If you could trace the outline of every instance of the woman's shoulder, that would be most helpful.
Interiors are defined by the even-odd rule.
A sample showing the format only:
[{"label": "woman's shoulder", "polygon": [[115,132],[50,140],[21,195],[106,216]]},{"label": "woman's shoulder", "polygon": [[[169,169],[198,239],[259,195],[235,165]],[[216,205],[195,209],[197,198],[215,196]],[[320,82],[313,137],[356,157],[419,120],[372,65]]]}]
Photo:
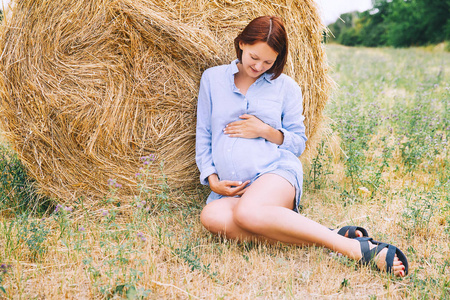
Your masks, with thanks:
[{"label": "woman's shoulder", "polygon": [[299,84],[291,77],[283,73],[273,81],[277,82],[283,86],[283,88],[288,89],[294,89],[292,90],[300,89]]},{"label": "woman's shoulder", "polygon": [[214,66],[207,69],[203,72],[203,77],[211,77],[224,76],[229,65],[216,65],[218,66]]}]

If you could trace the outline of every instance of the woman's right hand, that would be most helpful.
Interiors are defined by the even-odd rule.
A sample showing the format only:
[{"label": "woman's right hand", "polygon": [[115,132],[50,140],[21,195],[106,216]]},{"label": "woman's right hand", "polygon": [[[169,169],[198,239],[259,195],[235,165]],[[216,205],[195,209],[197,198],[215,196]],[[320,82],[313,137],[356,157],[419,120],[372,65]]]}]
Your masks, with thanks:
[{"label": "woman's right hand", "polygon": [[236,196],[240,196],[245,193],[246,187],[250,182],[249,180],[245,181],[246,182],[236,181],[224,180],[220,181],[217,175],[218,174],[211,174],[208,178],[209,183],[211,190],[220,195],[232,197]]}]

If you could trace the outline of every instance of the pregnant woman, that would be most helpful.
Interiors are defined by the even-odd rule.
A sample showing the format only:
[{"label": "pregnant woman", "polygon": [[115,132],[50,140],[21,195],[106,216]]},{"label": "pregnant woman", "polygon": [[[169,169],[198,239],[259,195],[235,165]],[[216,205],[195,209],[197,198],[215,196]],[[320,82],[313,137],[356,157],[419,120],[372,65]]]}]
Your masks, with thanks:
[{"label": "pregnant woman", "polygon": [[201,79],[197,111],[196,159],[202,184],[209,185],[212,191],[201,214],[201,221],[207,230],[231,239],[246,240],[259,239],[273,242],[278,241],[300,245],[314,245],[326,247],[365,264],[372,263],[380,269],[402,277],[408,273],[408,264],[405,255],[396,247],[367,238],[367,231],[360,227],[349,226],[333,231],[299,214],[298,207],[302,192],[303,170],[298,157],[304,151],[306,139],[302,113],[302,91],[293,79],[282,73],[288,56],[288,40],[284,25],[280,17],[264,16],[252,20],[234,41],[237,59],[228,65],[217,66],[206,70]]}]

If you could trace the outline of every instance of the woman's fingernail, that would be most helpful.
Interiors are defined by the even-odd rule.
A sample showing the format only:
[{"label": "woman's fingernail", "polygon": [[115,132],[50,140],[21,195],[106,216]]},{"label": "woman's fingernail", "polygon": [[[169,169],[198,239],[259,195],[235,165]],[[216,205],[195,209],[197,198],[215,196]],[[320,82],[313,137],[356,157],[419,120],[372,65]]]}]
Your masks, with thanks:
[{"label": "woman's fingernail", "polygon": [[242,181],[237,182],[239,183],[240,186],[242,183]]}]

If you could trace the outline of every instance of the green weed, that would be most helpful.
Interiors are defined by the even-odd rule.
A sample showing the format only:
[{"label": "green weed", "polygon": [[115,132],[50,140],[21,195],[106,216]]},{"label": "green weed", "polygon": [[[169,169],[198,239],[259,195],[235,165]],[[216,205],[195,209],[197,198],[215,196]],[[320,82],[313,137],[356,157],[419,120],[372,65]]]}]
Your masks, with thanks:
[{"label": "green weed", "polygon": [[0,179],[0,210],[6,210],[13,214],[29,213],[31,211],[35,211],[41,215],[48,209],[52,202],[47,198],[37,193],[35,183],[27,174],[27,172],[24,166],[19,159],[16,153],[7,146],[3,145],[0,145],[0,168],[1,172]]},{"label": "green weed", "polygon": [[19,243],[23,243],[27,246],[30,253],[30,258],[35,261],[41,258],[47,251],[48,246],[46,242],[49,235],[50,231],[47,227],[46,221],[45,219],[39,220],[30,220],[28,215],[22,215],[17,219],[16,224],[18,231],[17,235]]},{"label": "green weed", "polygon": [[407,200],[405,209],[402,214],[403,220],[401,224],[410,234],[414,234],[418,229],[428,229],[431,220],[437,213],[439,209],[439,199],[435,193],[430,192],[425,195],[418,195],[418,197],[411,198]]},{"label": "green weed", "polygon": [[323,139],[319,145],[318,144],[317,150],[317,154],[312,160],[311,164],[309,168],[309,172],[305,179],[305,184],[311,185],[313,189],[318,190],[327,186],[328,181],[327,176],[334,173],[331,169],[331,163],[332,157],[328,150],[327,152],[328,145]]}]

